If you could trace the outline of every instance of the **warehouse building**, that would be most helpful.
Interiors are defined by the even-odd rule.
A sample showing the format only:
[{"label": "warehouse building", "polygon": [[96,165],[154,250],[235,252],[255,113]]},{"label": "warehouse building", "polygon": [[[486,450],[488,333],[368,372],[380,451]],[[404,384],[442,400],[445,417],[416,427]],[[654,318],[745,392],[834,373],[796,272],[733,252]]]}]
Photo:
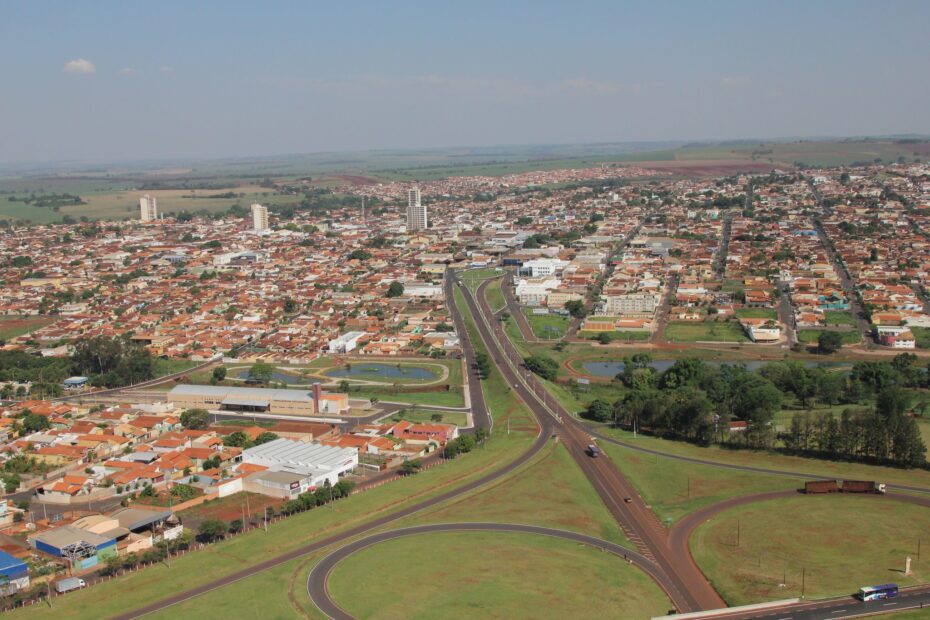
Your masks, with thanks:
[{"label": "warehouse building", "polygon": [[12,595],[29,588],[30,584],[30,579],[28,571],[28,565],[23,561],[15,557],[4,551],[0,550],[0,596],[5,596]]},{"label": "warehouse building", "polygon": [[28,543],[37,550],[58,558],[63,558],[70,562],[73,570],[81,570],[93,567],[101,561],[117,555],[117,542],[113,537],[84,530],[68,525],[28,537]]},{"label": "warehouse building", "polygon": [[268,468],[250,475],[246,480],[246,489],[252,491],[283,498],[293,498],[301,493],[314,490],[328,481],[333,486],[339,478],[355,469],[358,465],[358,450],[354,448],[338,448],[315,443],[280,438],[276,440],[247,449],[242,454],[242,463]]},{"label": "warehouse building", "polygon": [[179,408],[201,408],[213,411],[259,412],[286,415],[298,415],[309,416],[321,414],[336,415],[349,411],[348,395],[342,394],[324,393],[317,383],[312,391],[260,388],[197,385],[177,385],[169,393],[169,399]]}]

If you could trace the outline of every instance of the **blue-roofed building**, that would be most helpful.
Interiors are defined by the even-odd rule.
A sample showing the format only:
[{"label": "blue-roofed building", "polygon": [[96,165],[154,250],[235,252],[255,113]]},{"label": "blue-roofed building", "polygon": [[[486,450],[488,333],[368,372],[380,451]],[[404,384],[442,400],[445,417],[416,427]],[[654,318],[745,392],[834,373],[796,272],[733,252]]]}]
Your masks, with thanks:
[{"label": "blue-roofed building", "polygon": [[28,570],[28,565],[23,561],[1,550],[0,551],[0,595],[6,596],[11,595],[23,590],[28,589],[30,582]]},{"label": "blue-roofed building", "polygon": [[81,570],[95,566],[101,561],[117,555],[117,542],[115,538],[80,529],[76,527],[68,525],[37,534],[28,537],[28,543],[37,550],[58,558],[62,558],[71,562],[73,570]]}]

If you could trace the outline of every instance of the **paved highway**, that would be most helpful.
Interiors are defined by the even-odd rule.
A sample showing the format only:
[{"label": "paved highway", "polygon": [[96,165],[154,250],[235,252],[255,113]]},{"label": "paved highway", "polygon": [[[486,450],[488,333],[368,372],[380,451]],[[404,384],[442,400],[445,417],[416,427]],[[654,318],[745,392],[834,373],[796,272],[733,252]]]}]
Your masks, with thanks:
[{"label": "paved highway", "polygon": [[552,428],[591,483],[626,535],[646,558],[656,563],[663,576],[658,582],[681,612],[724,607],[724,602],[704,577],[690,556],[678,557],[673,554],[668,544],[666,529],[638,495],[631,484],[607,458],[590,458],[584,452],[591,439],[587,429],[570,415],[549,393],[539,380],[522,366],[522,358],[506,337],[499,322],[495,320],[483,294],[487,283],[482,283],[474,297],[463,285],[461,290],[489,354],[497,367],[514,391],[525,401],[539,420],[554,420]]},{"label": "paved highway", "polygon": [[547,536],[584,544],[613,554],[637,566],[649,574],[657,581],[663,578],[653,563],[642,555],[633,550],[611,542],[571,531],[527,525],[495,523],[450,523],[418,526],[388,531],[357,540],[342,547],[320,561],[310,572],[307,582],[307,591],[314,604],[327,616],[336,620],[352,620],[354,617],[341,608],[329,595],[327,584],[329,576],[339,563],[355,553],[379,543],[404,537],[439,532],[513,532]]}]

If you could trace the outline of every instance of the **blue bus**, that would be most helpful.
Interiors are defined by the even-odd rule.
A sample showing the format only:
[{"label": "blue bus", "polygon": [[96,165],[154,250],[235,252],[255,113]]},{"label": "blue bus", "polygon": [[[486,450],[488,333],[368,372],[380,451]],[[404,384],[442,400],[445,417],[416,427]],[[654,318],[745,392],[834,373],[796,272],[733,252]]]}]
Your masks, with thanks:
[{"label": "blue bus", "polygon": [[872,586],[860,588],[856,597],[863,601],[871,601],[896,597],[899,589],[896,584],[883,584],[885,585]]}]

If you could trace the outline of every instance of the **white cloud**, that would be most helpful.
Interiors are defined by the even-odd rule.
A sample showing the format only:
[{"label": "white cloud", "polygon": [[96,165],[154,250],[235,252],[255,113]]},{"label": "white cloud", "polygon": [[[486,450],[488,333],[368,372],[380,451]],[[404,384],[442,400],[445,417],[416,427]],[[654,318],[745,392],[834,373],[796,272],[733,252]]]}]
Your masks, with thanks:
[{"label": "white cloud", "polygon": [[162,73],[173,73],[174,71],[174,67],[167,65],[162,65],[158,70]]},{"label": "white cloud", "polygon": [[134,69],[130,67],[124,67],[118,71],[119,75],[128,76],[134,75],[136,73],[135,69]]},{"label": "white cloud", "polygon": [[90,61],[82,58],[78,58],[65,63],[62,71],[66,73],[79,74],[92,74],[96,72],[96,66]]}]

